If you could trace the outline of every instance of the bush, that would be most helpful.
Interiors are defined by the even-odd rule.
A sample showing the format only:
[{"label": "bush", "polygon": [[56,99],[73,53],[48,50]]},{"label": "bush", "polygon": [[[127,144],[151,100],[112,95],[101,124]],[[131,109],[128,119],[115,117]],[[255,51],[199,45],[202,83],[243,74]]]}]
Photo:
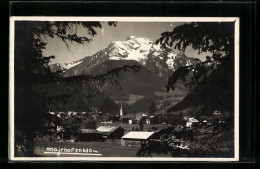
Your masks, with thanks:
[{"label": "bush", "polygon": [[96,125],[97,125],[96,121],[95,121],[92,119],[87,119],[81,124],[81,128],[90,129],[96,129]]}]

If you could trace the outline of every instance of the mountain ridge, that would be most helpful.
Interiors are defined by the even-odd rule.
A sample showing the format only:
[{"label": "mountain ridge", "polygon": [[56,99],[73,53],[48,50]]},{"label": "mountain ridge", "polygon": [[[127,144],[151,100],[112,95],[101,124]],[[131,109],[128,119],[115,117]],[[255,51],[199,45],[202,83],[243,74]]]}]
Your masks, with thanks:
[{"label": "mountain ridge", "polygon": [[[81,75],[86,69],[93,67],[97,64],[104,61],[109,60],[134,60],[150,70],[157,75],[162,77],[167,77],[180,67],[183,66],[187,66],[195,63],[194,59],[188,57],[182,53],[177,54],[170,48],[164,48],[154,42],[156,41],[146,38],[138,37],[134,36],[130,36],[125,39],[127,40],[117,41],[111,42],[108,47],[99,51],[93,55],[84,57],[82,59],[65,64],[54,64],[50,65],[52,71],[57,70],[60,66],[65,76]],[[55,67],[56,69],[52,68]]]},{"label": "mountain ridge", "polygon": [[[157,99],[162,98],[168,102],[175,97],[179,98],[173,102],[174,103],[186,95],[188,90],[180,88],[179,93],[175,96],[166,95],[162,97],[153,93],[157,92],[161,93],[165,92],[165,87],[168,77],[176,70],[180,67],[190,65],[195,63],[194,59],[188,57],[182,53],[176,54],[172,49],[167,47],[165,48],[155,43],[155,41],[151,39],[131,36],[122,41],[116,41],[109,44],[107,48],[101,50],[91,56],[88,56],[77,61],[72,62],[64,66],[62,70],[64,77],[79,75],[94,75],[103,74],[113,69],[127,65],[137,65],[141,67],[140,72],[136,73],[130,71],[125,73],[125,77],[120,81],[121,89],[113,87],[109,87],[105,84],[106,88],[102,92],[116,103],[121,100],[128,102],[131,100],[133,106],[129,107],[132,111],[139,110],[146,110],[151,102]],[[173,104],[164,104],[158,101],[162,108]],[[135,99],[129,99],[131,96],[136,96]],[[161,108],[161,112],[165,111]],[[55,67],[53,64],[52,67]]]}]

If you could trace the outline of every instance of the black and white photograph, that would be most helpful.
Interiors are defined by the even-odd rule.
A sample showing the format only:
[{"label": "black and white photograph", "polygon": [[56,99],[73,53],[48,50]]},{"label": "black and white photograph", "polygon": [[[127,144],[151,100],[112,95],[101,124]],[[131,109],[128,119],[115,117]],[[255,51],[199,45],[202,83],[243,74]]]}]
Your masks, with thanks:
[{"label": "black and white photograph", "polygon": [[10,17],[10,80],[9,139],[10,161],[74,161],[78,160],[89,161],[239,161],[239,18],[232,17],[83,17]]}]

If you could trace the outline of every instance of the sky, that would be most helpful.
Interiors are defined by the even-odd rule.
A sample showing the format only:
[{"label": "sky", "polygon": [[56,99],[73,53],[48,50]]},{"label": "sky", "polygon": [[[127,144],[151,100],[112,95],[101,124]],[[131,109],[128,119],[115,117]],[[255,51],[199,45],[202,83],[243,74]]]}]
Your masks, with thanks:
[{"label": "sky", "polygon": [[[163,32],[168,31],[172,31],[176,26],[184,24],[179,22],[118,22],[116,27],[112,26],[108,26],[107,22],[101,22],[103,28],[96,28],[97,35],[93,37],[91,42],[84,45],[76,44],[70,44],[70,50],[68,50],[65,44],[60,39],[54,38],[53,39],[47,38],[47,44],[46,48],[43,52],[43,55],[46,56],[54,55],[56,59],[53,59],[51,63],[69,63],[73,61],[78,60],[84,57],[93,55],[100,50],[106,48],[111,42],[125,40],[127,37],[132,36],[143,37],[151,39],[158,39]],[[191,47],[188,47],[185,52],[186,56],[191,57],[198,58],[205,61],[205,57],[210,53],[202,53],[198,56],[198,51],[194,51]],[[82,28],[78,28],[78,35],[82,36],[86,36],[87,32]],[[181,51],[173,49],[175,53],[179,53]],[[89,35],[86,37],[90,37]]]}]

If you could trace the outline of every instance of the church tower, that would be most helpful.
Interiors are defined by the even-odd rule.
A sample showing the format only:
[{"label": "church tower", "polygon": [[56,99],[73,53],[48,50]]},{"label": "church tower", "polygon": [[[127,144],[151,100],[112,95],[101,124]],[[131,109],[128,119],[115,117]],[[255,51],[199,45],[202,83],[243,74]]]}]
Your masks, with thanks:
[{"label": "church tower", "polygon": [[120,113],[120,117],[123,116],[123,110],[122,105],[122,101],[121,99],[121,104]]}]

